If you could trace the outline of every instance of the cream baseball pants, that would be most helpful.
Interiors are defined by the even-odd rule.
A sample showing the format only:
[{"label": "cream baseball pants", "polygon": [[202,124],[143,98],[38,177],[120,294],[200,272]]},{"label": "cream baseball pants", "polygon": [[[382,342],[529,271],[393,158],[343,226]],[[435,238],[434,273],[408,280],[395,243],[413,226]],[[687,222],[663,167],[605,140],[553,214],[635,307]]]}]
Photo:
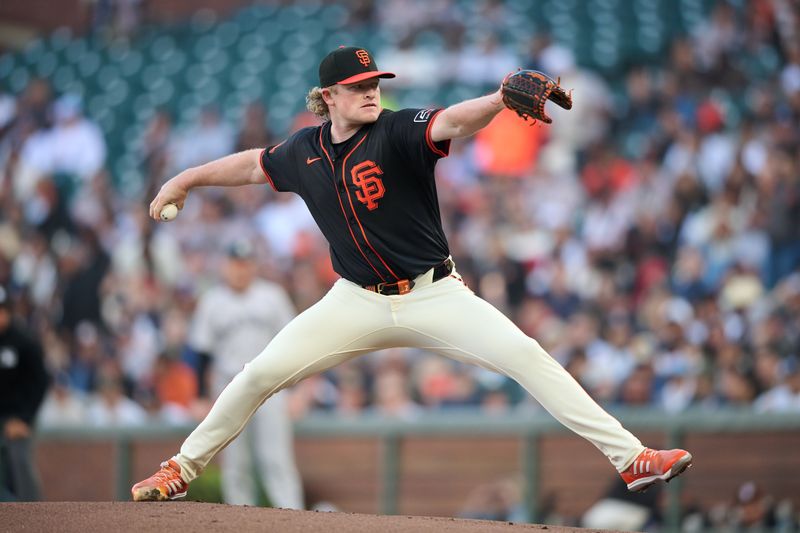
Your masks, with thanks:
[{"label": "cream baseball pants", "polygon": [[289,413],[287,391],[281,391],[271,397],[269,402],[255,412],[245,430],[220,453],[221,480],[222,496],[227,504],[258,506],[257,489],[257,481],[261,482],[263,489],[274,507],[293,509],[304,509],[304,499],[301,478],[296,466],[292,424]]},{"label": "cream baseball pants", "polygon": [[498,372],[515,380],[561,423],[596,446],[621,473],[644,448],[640,441],[595,402],[560,364],[498,310],[477,296],[461,282],[457,272],[432,284],[432,270],[416,278],[414,290],[406,294],[386,296],[371,292],[341,278],[320,301],[299,315],[278,333],[263,351],[243,368],[220,395],[208,415],[187,438],[175,459],[181,465],[183,478],[188,482],[197,477],[216,454],[230,443],[243,429],[256,410],[273,394],[302,380],[362,354],[393,347],[416,347]]}]

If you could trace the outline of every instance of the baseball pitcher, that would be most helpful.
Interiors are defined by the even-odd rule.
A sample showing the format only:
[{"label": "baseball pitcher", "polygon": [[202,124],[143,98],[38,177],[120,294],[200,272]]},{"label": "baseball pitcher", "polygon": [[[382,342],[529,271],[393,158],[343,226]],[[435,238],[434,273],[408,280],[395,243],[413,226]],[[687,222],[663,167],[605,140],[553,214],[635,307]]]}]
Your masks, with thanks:
[{"label": "baseball pitcher", "polygon": [[459,103],[445,109],[406,109],[395,112],[382,109],[379,80],[395,75],[378,69],[371,54],[363,48],[343,47],[328,54],[319,65],[319,84],[307,96],[308,108],[326,120],[321,126],[304,128],[281,143],[262,150],[244,151],[180,173],[163,186],[150,206],[150,215],[157,220],[168,203],[181,208],[190,190],[202,186],[233,186],[267,183],[277,191],[295,193],[302,197],[330,245],[332,264],[341,277],[319,302],[295,318],[238,374],[220,396],[207,417],[185,441],[178,454],[163,463],[157,473],[132,487],[133,500],[165,500],[180,497],[215,455],[237,437],[258,407],[275,393],[311,375],[365,353],[397,346],[417,347],[505,374],[518,382],[560,422],[595,445],[607,457],[632,491],[642,490],[659,480],[669,480],[690,466],[692,457],[686,450],[657,451],[648,448],[591,399],[567,371],[501,313],[466,287],[455,268],[441,224],[434,173],[437,160],[448,155],[450,139],[470,136],[485,126],[507,105],[525,117],[546,121],[544,100],[550,99],[568,109],[572,98],[545,75],[525,70],[507,77],[495,93]]}]

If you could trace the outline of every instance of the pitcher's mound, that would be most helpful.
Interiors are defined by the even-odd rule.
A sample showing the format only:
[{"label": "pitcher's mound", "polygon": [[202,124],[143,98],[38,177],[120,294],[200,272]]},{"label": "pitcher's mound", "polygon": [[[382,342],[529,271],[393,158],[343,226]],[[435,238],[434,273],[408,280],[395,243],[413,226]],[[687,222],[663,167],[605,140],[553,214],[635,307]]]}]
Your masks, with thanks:
[{"label": "pitcher's mound", "polygon": [[304,533],[315,532],[387,533],[402,532],[513,533],[519,531],[543,531],[559,533],[565,531],[586,531],[573,528],[434,517],[380,516],[335,512],[331,513],[223,505],[185,501],[181,502],[137,503],[131,502],[75,502],[7,503],[0,504],[0,532],[109,532],[113,533],[163,531],[227,531],[239,533],[256,532]]}]

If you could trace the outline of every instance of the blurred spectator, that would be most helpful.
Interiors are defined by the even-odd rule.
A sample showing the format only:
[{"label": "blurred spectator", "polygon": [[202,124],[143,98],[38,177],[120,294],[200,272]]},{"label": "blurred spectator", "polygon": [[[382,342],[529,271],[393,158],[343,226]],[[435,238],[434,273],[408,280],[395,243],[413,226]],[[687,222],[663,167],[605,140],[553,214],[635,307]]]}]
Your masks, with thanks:
[{"label": "blurred spectator", "polygon": [[527,522],[527,516],[522,504],[522,488],[518,479],[510,478],[477,485],[468,495],[466,500],[456,515],[461,518],[479,520],[488,520],[514,522]]},{"label": "blurred spectator", "polygon": [[104,358],[102,342],[99,331],[95,325],[89,322],[82,321],[74,329],[72,353],[67,368],[68,379],[72,387],[83,393],[89,393],[96,389],[97,383],[97,372]]},{"label": "blurred spectator", "polygon": [[[74,94],[66,94],[53,103],[53,127],[49,130],[38,130],[27,139],[21,149],[20,164],[23,171],[30,169],[38,179],[50,176],[56,181],[60,193],[69,201],[79,189],[101,169],[106,157],[106,145],[105,140],[98,126],[82,114],[82,102],[80,97]],[[75,150],[76,145],[81,150]]]},{"label": "blurred spectator", "polygon": [[766,284],[770,288],[774,287],[780,279],[794,271],[800,264],[800,165],[797,161],[796,152],[794,158],[784,151],[776,151],[772,156],[761,179],[764,190],[765,209],[768,214],[767,227],[771,247],[765,271]]},{"label": "blurred spectator", "polygon": [[159,314],[160,302],[158,297],[160,285],[151,279],[145,278],[136,280],[125,294],[122,302],[125,306],[124,313],[117,327],[115,342],[115,360],[119,362],[124,378],[138,388],[150,379],[152,370],[162,350],[162,340],[158,322],[160,318]]},{"label": "blurred spectator", "polygon": [[110,38],[125,41],[131,38],[138,28],[142,20],[142,15],[144,0],[90,0],[85,2],[93,31],[105,34]]},{"label": "blurred spectator", "polygon": [[414,46],[414,35],[408,35],[400,40],[395,47],[379,51],[377,60],[382,64],[391,64],[399,82],[398,87],[431,87],[436,85],[440,80],[442,73],[440,65],[435,56],[425,49]]},{"label": "blurred spectator", "polygon": [[89,398],[87,413],[89,424],[95,427],[118,427],[139,426],[145,424],[148,420],[148,414],[142,406],[125,395],[124,390],[121,371],[116,363],[107,359],[99,369],[98,374],[97,391]]},{"label": "blurred spectator", "polygon": [[57,373],[52,385],[42,405],[38,418],[38,423],[44,427],[72,426],[77,427],[86,426],[88,422],[87,409],[87,398],[83,393],[71,387],[69,376],[63,372]]},{"label": "blurred spectator", "polygon": [[777,411],[800,412],[800,361],[795,355],[787,358],[778,364],[779,368],[777,372],[778,380],[775,384],[764,392],[755,400],[754,407],[757,411]]},{"label": "blurred spectator", "polygon": [[[106,143],[101,131],[95,123],[83,115],[83,104],[79,95],[67,94],[55,101],[53,109],[54,124],[48,142],[51,159],[40,168],[44,173],[63,174],[70,178],[79,180],[73,186],[78,188],[97,173],[104,164],[106,156]],[[81,150],[74,150],[77,145]],[[69,197],[70,190],[66,189]]]},{"label": "blurred spectator", "polygon": [[658,531],[661,523],[661,516],[659,505],[663,487],[659,485],[655,485],[643,493],[633,493],[628,490],[626,484],[616,477],[606,491],[603,497],[589,508],[584,514],[581,520],[581,525],[587,528],[626,531]]},{"label": "blurred spectator", "polygon": [[377,414],[382,418],[412,420],[418,417],[422,411],[421,407],[411,399],[409,382],[406,375],[394,369],[389,368],[379,371],[375,378],[374,393],[374,405],[366,411]]},{"label": "blurred spectator", "polygon": [[291,261],[305,235],[322,238],[308,209],[300,197],[296,195],[275,195],[274,200],[265,204],[261,210],[256,214],[253,221],[267,243],[270,253],[278,263],[285,268]]},{"label": "blurred spectator", "polygon": [[519,68],[519,60],[513,52],[505,48],[498,40],[495,33],[487,33],[480,36],[474,43],[470,43],[462,49],[457,68],[455,81],[461,85],[474,86],[485,88],[498,86],[505,76]]},{"label": "blurred spectator", "polygon": [[67,248],[59,263],[59,268],[63,284],[61,326],[69,330],[74,329],[77,324],[83,321],[87,321],[99,325],[101,321],[101,285],[110,265],[109,256],[99,241],[96,233],[88,228],[82,228],[76,239],[69,239],[66,244]]},{"label": "blurred spectator", "polygon": [[142,135],[141,147],[139,156],[144,167],[145,181],[142,188],[147,197],[154,196],[167,177],[167,173],[171,170],[171,152],[170,147],[173,134],[173,118],[167,110],[159,109],[151,117]]},{"label": "blurred spectator", "polygon": [[[223,269],[224,284],[210,289],[199,301],[194,319],[189,343],[203,358],[211,361],[211,384],[214,397],[218,396],[247,363],[294,317],[295,313],[288,296],[281,287],[258,278],[254,245],[252,241],[241,239],[228,245],[227,256]],[[222,486],[225,502],[238,505],[257,505],[256,483],[259,479],[274,506],[283,508],[302,509],[304,505],[300,478],[294,461],[293,434],[287,403],[288,391],[282,391],[272,397],[255,413],[238,439],[229,443],[222,453]]]},{"label": "blurred spectator", "polygon": [[0,430],[0,465],[4,470],[0,495],[2,500],[34,501],[40,499],[40,488],[34,467],[32,442],[34,421],[48,387],[49,377],[45,368],[42,347],[25,327],[18,323],[12,310],[11,293],[0,284]]},{"label": "blurred spectator", "polygon": [[562,87],[581,97],[573,99],[573,109],[567,112],[555,106],[548,105],[547,114],[554,120],[550,128],[552,142],[565,147],[572,153],[581,152],[604,137],[608,129],[608,116],[612,105],[610,92],[605,81],[594,73],[578,66],[573,53],[569,49],[549,41],[540,51],[538,57],[533,58],[536,66],[554,78],[559,78]]},{"label": "blurred spectator", "polygon": [[159,356],[155,364],[152,375],[156,402],[159,409],[159,417],[168,423],[174,424],[191,423],[193,419],[192,410],[198,395],[198,384],[196,375],[192,368],[177,358],[181,355],[172,351],[168,351]]},{"label": "blurred spectator", "polygon": [[524,177],[534,168],[540,148],[547,136],[548,129],[544,127],[535,127],[531,128],[529,123],[521,121],[515,113],[509,110],[505,110],[494,118],[488,126],[479,131],[475,138],[475,165],[480,172],[494,176],[518,178]]},{"label": "blurred spectator", "polygon": [[453,371],[453,363],[440,357],[428,356],[420,360],[415,366],[412,378],[414,388],[417,396],[422,405],[427,408],[440,408],[456,391],[456,378]]},{"label": "blurred spectator", "polygon": [[234,129],[223,120],[217,107],[210,105],[202,109],[196,122],[188,127],[175,132],[171,144],[172,157],[170,162],[172,171],[196,166],[228,154],[232,152],[236,141]]},{"label": "blurred spectator", "polygon": [[615,392],[623,381],[630,375],[636,365],[636,360],[630,349],[632,334],[631,324],[626,316],[611,316],[606,319],[605,332],[602,336],[605,340],[596,342],[586,348],[588,367],[582,377],[596,399],[604,401],[612,400]]},{"label": "blurred spectator", "polygon": [[652,403],[654,395],[653,369],[650,365],[642,364],[635,368],[627,379],[623,382],[617,399],[619,403],[629,406],[646,406]]},{"label": "blurred spectator", "polygon": [[688,516],[684,521],[683,527],[685,531],[719,530],[732,531],[795,531],[798,525],[797,519],[793,512],[793,506],[789,500],[776,502],[774,497],[766,492],[760,485],[752,481],[747,481],[740,485],[737,490],[732,502],[721,503],[712,508],[706,517],[695,515]]},{"label": "blurred spectator", "polygon": [[34,304],[39,307],[47,309],[53,302],[53,297],[59,280],[57,268],[46,238],[41,232],[34,232],[22,243],[22,247],[12,264],[12,280],[15,285],[27,289]]},{"label": "blurred spectator", "polygon": [[267,116],[265,108],[261,103],[255,102],[248,104],[245,108],[244,115],[242,121],[243,122],[236,140],[235,151],[240,151],[255,148],[262,148],[273,144],[273,137],[267,126]]},{"label": "blurred spectator", "polygon": [[122,279],[142,279],[150,275],[154,277],[152,281],[176,286],[186,273],[186,259],[177,240],[177,236],[172,232],[154,232],[154,228],[145,210],[130,208],[115,214],[115,227],[112,235],[107,232],[105,246],[110,251],[111,266],[111,276],[106,278],[103,294],[106,298],[113,292],[110,286]]}]

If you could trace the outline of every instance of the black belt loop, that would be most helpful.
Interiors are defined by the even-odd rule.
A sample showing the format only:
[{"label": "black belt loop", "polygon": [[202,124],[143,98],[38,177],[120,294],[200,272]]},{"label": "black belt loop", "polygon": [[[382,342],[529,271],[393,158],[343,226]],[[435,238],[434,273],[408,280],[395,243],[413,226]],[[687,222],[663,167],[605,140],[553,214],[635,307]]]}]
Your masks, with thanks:
[{"label": "black belt loop", "polygon": [[445,261],[438,265],[434,268],[433,279],[432,281],[435,282],[441,279],[450,275],[454,268],[454,262],[450,256]]},{"label": "black belt loop", "polygon": [[[362,285],[364,289],[383,295],[402,295],[411,291],[415,284],[413,280],[407,279],[403,279],[395,282],[387,283],[385,282],[374,285]],[[435,267],[434,266],[432,282],[436,282],[450,275],[454,268],[454,261],[449,257],[444,261]]]}]

